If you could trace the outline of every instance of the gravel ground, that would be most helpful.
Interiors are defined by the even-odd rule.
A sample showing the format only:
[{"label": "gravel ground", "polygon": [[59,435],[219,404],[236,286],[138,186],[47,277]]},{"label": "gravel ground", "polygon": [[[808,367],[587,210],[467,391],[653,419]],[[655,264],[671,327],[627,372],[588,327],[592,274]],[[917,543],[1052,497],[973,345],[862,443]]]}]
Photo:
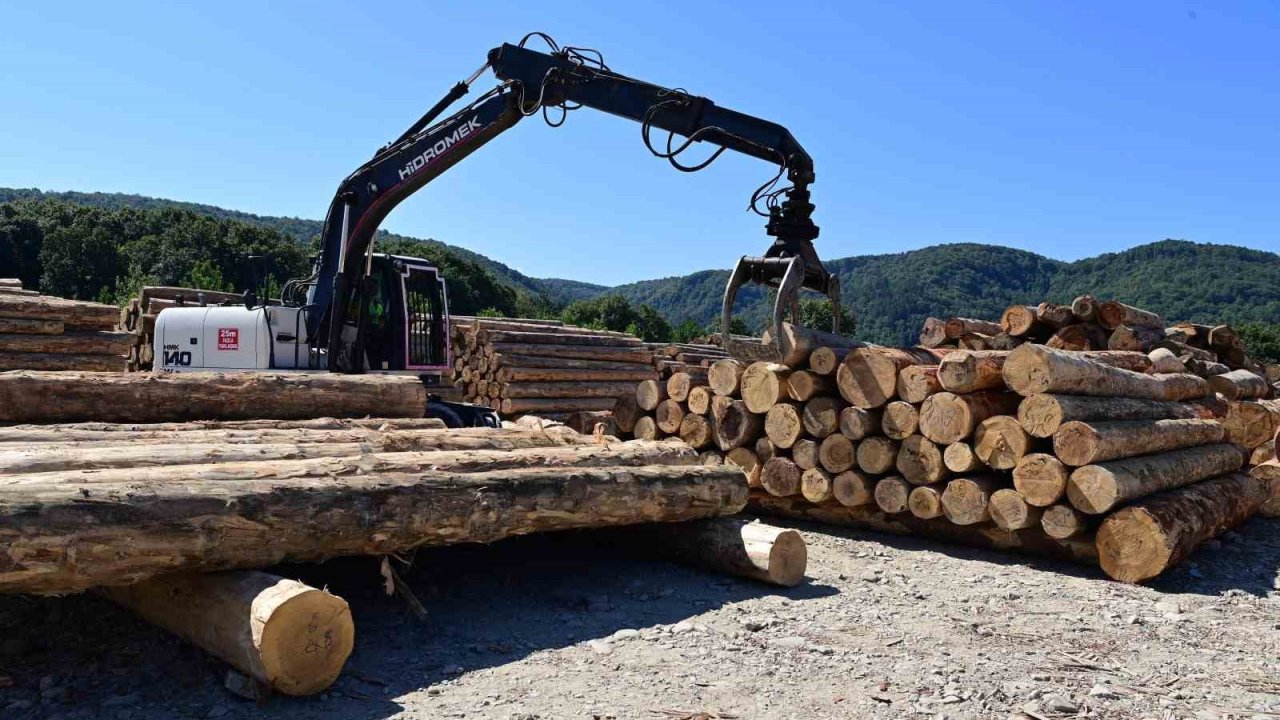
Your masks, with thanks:
[{"label": "gravel ground", "polygon": [[341,594],[352,604],[357,630],[356,649],[342,678],[322,697],[245,700],[224,689],[226,666],[92,595],[53,599],[0,597],[0,719],[163,718],[499,718],[514,720],[561,718],[1065,718],[1280,718],[1280,600],[1275,589],[1280,561],[1280,521],[1257,519],[1149,587],[1127,586],[1107,581],[1094,569],[1033,561],[907,539],[795,523],[809,541],[810,581],[787,591],[623,555],[586,533],[526,538],[485,546],[419,552],[408,580],[431,616],[415,619],[399,599],[382,596],[376,562],[365,559],[277,570]]}]

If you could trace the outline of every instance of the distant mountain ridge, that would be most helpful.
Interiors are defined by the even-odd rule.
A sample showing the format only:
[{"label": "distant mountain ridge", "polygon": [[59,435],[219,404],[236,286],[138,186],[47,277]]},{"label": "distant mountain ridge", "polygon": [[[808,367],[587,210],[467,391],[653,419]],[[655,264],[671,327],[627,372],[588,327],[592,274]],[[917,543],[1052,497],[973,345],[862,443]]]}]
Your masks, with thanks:
[{"label": "distant mountain ridge", "polygon": [[[1161,313],[1171,320],[1277,323],[1280,319],[1280,255],[1233,246],[1166,240],[1068,263],[1021,250],[981,244],[945,244],[902,253],[849,257],[828,261],[827,266],[841,277],[843,302],[855,311],[858,321],[857,336],[872,341],[900,344],[913,342],[924,318],[930,315],[996,318],[1008,304],[1048,301],[1067,302],[1081,293],[1116,299]],[[534,278],[478,253],[432,239],[422,240],[383,232],[379,239],[412,241],[440,247],[480,265],[501,282],[523,292],[544,297],[554,306],[608,294],[619,294],[633,302],[649,304],[675,324],[688,318],[702,325],[717,321],[728,270],[710,270],[610,287],[575,280]],[[0,188],[0,202],[41,198],[99,207],[176,208],[268,227],[306,242],[321,231],[320,221],[257,215],[206,205],[114,193],[49,192]],[[740,292],[737,311],[756,327],[768,314],[768,297],[761,289],[748,287]]]}]

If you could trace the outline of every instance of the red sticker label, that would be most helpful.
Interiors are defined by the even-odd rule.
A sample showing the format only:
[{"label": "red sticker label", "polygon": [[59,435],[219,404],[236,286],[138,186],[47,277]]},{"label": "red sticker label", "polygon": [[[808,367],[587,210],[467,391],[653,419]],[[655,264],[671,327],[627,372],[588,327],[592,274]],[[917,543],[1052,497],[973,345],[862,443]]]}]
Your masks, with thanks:
[{"label": "red sticker label", "polygon": [[218,350],[239,350],[239,328],[219,328],[218,333]]}]

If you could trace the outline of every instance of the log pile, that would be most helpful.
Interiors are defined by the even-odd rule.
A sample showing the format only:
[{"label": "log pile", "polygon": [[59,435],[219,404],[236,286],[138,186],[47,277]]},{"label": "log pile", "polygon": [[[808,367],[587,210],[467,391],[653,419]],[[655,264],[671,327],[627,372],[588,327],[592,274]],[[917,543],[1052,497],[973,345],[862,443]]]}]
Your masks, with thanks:
[{"label": "log pile", "polygon": [[[832,373],[824,349],[814,349],[811,362],[793,365],[716,361],[709,370],[707,402],[674,402],[667,396],[633,423],[636,437],[678,436],[703,453],[704,462],[726,462],[746,469],[756,510],[766,512],[1093,562],[1120,581],[1143,581],[1158,575],[1206,540],[1257,513],[1270,491],[1240,472],[1246,465],[1241,432],[1232,432],[1229,421],[1232,407],[1280,408],[1270,400],[1227,400],[1198,375],[1156,373],[1156,360],[1138,351],[1065,351],[1027,342],[1015,350],[965,350],[957,347],[849,348]],[[1146,558],[1149,543],[1164,543],[1170,552]],[[653,403],[652,393],[636,400],[642,411]],[[1268,437],[1279,428],[1259,420]],[[622,401],[614,414],[627,414]]]},{"label": "log pile", "polygon": [[568,326],[557,321],[498,318],[454,318],[451,328],[454,384],[461,389],[464,401],[491,407],[508,419],[528,414],[563,420],[574,412],[609,411],[618,396],[633,393],[638,382],[657,378],[653,351],[639,339],[625,333]]},{"label": "log pile", "polygon": [[119,312],[114,306],[42,295],[32,290],[25,290],[17,279],[0,279],[0,370],[46,370],[123,371],[127,369],[127,359],[132,339],[128,334],[115,331]]},{"label": "log pile", "polygon": [[161,310],[171,307],[222,305],[240,305],[245,301],[241,294],[192,288],[162,286],[146,286],[141,288],[137,297],[131,299],[119,312],[119,328],[130,335],[128,353],[128,371],[149,371],[153,369],[153,344],[156,316]]}]

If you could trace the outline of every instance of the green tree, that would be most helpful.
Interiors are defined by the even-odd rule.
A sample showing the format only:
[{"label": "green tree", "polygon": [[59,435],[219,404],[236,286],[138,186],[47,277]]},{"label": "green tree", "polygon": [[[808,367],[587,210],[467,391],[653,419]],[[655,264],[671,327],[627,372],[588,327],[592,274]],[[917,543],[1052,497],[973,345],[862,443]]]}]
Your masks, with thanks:
[{"label": "green tree", "polygon": [[638,312],[638,320],[634,324],[635,330],[629,332],[645,340],[651,342],[671,342],[673,334],[672,327],[661,314],[648,305],[641,305]]},{"label": "green tree", "polygon": [[672,329],[672,341],[679,343],[687,343],[705,334],[703,328],[690,318],[687,318]]},{"label": "green tree", "polygon": [[[806,327],[830,332],[833,326],[833,308],[831,303],[828,299],[805,298],[800,301],[800,324]],[[842,303],[841,312],[840,335],[853,336],[856,330],[856,320],[852,313]]]},{"label": "green tree", "polygon": [[1280,363],[1280,325],[1251,322],[1235,326],[1236,331],[1245,344],[1250,354],[1254,359],[1272,363]]}]

